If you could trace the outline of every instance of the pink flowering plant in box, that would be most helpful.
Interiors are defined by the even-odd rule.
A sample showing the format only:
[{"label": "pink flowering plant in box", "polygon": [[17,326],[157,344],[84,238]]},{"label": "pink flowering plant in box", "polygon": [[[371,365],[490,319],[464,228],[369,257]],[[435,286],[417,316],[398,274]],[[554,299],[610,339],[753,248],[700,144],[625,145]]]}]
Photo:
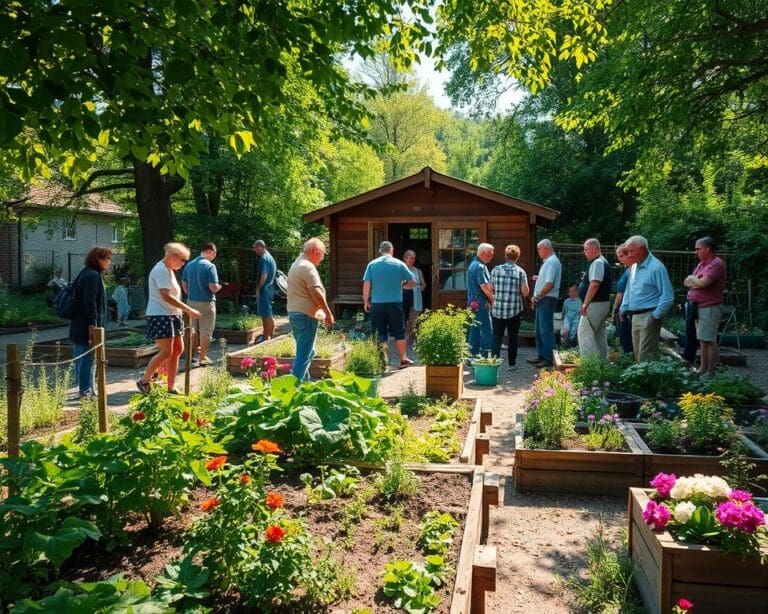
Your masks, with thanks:
[{"label": "pink flowering plant in box", "polygon": [[756,504],[752,494],[744,490],[732,489],[724,479],[718,476],[705,476],[701,474],[679,478],[673,474],[659,473],[650,481],[654,491],[643,513],[643,520],[655,530],[668,530],[678,541],[691,543],[716,545],[724,551],[744,556],[757,556],[764,563],[767,557],[761,547],[768,546],[768,531],[765,513]]},{"label": "pink flowering plant in box", "polygon": [[241,368],[250,376],[257,375],[263,379],[268,381],[276,377],[280,374],[290,372],[290,364],[280,364],[274,356],[269,355],[265,355],[259,358],[247,356],[242,359],[241,364]]}]

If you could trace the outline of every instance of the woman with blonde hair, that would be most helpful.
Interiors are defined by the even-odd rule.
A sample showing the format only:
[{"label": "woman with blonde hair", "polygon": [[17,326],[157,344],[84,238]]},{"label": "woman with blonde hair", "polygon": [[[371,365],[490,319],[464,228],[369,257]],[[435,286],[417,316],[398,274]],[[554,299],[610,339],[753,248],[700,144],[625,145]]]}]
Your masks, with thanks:
[{"label": "woman with blonde hair", "polygon": [[152,268],[148,278],[148,299],[146,311],[147,331],[148,340],[155,342],[160,351],[150,360],[143,377],[135,383],[140,392],[147,394],[150,390],[150,383],[155,373],[165,364],[167,373],[167,385],[169,393],[178,394],[174,386],[180,357],[184,350],[182,312],[186,312],[193,318],[200,318],[200,312],[181,301],[181,289],[174,272],[181,269],[190,257],[190,251],[184,244],[172,242],[164,246],[165,257]]}]

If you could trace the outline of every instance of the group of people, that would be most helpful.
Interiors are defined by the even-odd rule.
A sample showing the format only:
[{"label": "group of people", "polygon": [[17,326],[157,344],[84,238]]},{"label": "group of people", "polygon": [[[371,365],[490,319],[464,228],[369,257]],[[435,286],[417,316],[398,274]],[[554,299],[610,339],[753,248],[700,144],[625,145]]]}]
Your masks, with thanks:
[{"label": "group of people", "polygon": [[[563,305],[561,340],[577,342],[581,356],[598,355],[606,357],[608,352],[607,321],[612,316],[623,349],[639,362],[658,359],[662,320],[674,303],[674,292],[666,266],[651,253],[646,238],[635,234],[616,249],[617,258],[624,269],[616,284],[616,294],[611,304],[612,270],[596,237],[587,239],[582,246],[589,266],[578,285],[571,286]],[[535,315],[537,356],[527,361],[538,367],[552,367],[555,342],[554,317],[557,308],[562,280],[562,265],[550,240],[544,239],[537,244],[537,253],[542,262],[531,294],[525,271],[517,265],[521,250],[515,244],[505,247],[505,262],[489,271],[487,265],[493,258],[494,247],[486,243],[481,244],[468,271],[467,302],[477,321],[470,331],[470,350],[473,355],[489,353],[499,358],[504,333],[508,335],[508,362],[510,370],[516,367],[518,333],[525,300],[529,296]],[[682,281],[688,290],[686,308],[686,336],[688,343],[684,357],[693,365],[696,356],[698,340],[701,346],[700,374],[714,374],[719,358],[717,334],[723,310],[726,270],[724,262],[718,255],[715,240],[705,236],[694,244],[698,263],[692,274]]]}]

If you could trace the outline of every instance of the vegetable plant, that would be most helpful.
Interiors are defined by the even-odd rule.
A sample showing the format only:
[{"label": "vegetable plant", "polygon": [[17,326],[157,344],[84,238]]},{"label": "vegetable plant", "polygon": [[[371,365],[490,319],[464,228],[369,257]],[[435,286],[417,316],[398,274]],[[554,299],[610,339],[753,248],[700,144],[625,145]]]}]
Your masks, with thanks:
[{"label": "vegetable plant", "polygon": [[660,360],[644,362],[633,365],[624,370],[620,379],[620,389],[624,391],[647,397],[675,397],[691,388],[691,376],[682,364],[670,358],[665,357]]},{"label": "vegetable plant", "polygon": [[451,307],[438,310],[428,310],[418,318],[416,337],[414,348],[422,364],[436,366],[452,366],[461,364],[468,353],[467,335],[471,314],[470,310]]},{"label": "vegetable plant", "polygon": [[449,514],[433,510],[425,514],[422,518],[420,525],[420,532],[417,544],[420,549],[425,553],[438,554],[445,554],[453,542],[453,535],[460,524]]},{"label": "vegetable plant", "polygon": [[735,373],[729,370],[718,370],[713,377],[706,379],[701,379],[693,383],[692,388],[693,392],[712,393],[723,398],[726,403],[733,404],[741,404],[760,399],[766,392],[754,384],[748,376]]},{"label": "vegetable plant", "polygon": [[314,486],[315,480],[311,474],[307,473],[300,474],[300,479],[304,484],[308,502],[315,503],[319,501],[351,496],[355,491],[356,487],[360,480],[360,471],[356,467],[345,465],[339,469],[333,468],[329,469],[328,465],[319,465],[320,476],[318,483]]},{"label": "vegetable plant", "polygon": [[426,556],[424,564],[417,563],[405,560],[398,560],[385,564],[385,571],[382,578],[384,583],[383,590],[385,595],[393,600],[394,606],[413,614],[425,613],[435,609],[439,606],[440,600],[434,589],[444,582],[447,570],[447,565],[443,557],[439,555]]}]

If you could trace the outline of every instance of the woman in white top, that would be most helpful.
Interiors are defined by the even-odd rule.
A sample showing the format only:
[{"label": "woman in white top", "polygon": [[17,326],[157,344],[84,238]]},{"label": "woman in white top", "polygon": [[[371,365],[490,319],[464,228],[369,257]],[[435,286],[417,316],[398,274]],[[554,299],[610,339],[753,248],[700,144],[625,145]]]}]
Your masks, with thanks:
[{"label": "woman in white top", "polygon": [[182,311],[186,312],[193,318],[200,318],[200,312],[181,301],[181,289],[174,272],[180,269],[189,258],[190,250],[181,243],[169,243],[164,246],[165,256],[151,270],[148,280],[148,301],[146,310],[147,332],[148,339],[155,342],[160,350],[150,361],[142,378],[136,382],[139,391],[147,394],[150,390],[150,383],[154,375],[162,365],[166,365],[168,392],[178,394],[174,386],[180,356],[184,351]]},{"label": "woman in white top", "polygon": [[423,309],[423,299],[422,292],[426,287],[426,283],[421,269],[415,266],[416,255],[413,250],[408,250],[404,253],[403,260],[412,274],[416,277],[417,283],[412,289],[403,290],[403,309],[406,326],[406,339],[410,338],[413,332],[414,323]]}]

